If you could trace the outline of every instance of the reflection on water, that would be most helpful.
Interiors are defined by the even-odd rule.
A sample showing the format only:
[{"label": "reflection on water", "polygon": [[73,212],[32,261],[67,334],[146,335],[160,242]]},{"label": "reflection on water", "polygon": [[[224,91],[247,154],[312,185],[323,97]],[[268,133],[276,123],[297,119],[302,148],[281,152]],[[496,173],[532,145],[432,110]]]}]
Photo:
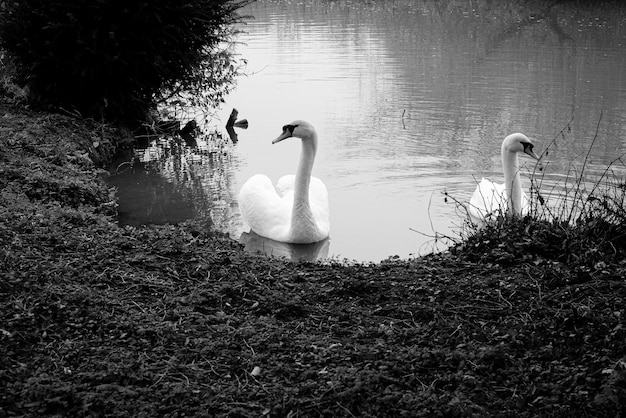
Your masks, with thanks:
[{"label": "reflection on water", "polygon": [[245,250],[254,253],[259,253],[274,257],[285,258],[294,261],[305,261],[312,262],[321,260],[328,258],[330,239],[328,238],[318,242],[309,244],[293,244],[280,242],[260,236],[253,232],[243,232],[240,238],[240,242],[245,245]]},{"label": "reflection on water", "polygon": [[112,163],[109,170],[112,174],[107,181],[118,189],[119,205],[119,223],[128,225],[175,223],[194,218],[207,220],[217,225],[226,225],[233,222],[233,170],[236,165],[232,151],[233,145],[228,137],[220,135],[207,135],[200,138],[183,140],[178,136],[166,136],[147,140],[139,146],[118,155],[118,159]]},{"label": "reflection on water", "polygon": [[188,190],[167,181],[161,174],[158,165],[152,165],[147,161],[139,159],[130,164],[120,167],[115,176],[110,177],[109,183],[117,188],[117,193],[119,201],[118,214],[118,219],[121,224],[137,226],[144,224],[158,224],[182,222],[195,216],[194,206],[188,196]]},{"label": "reflection on water", "polygon": [[[300,148],[296,140],[270,145],[284,124],[300,117],[313,122],[321,139],[313,174],[323,180],[329,189],[331,216],[331,237],[327,255],[374,262],[396,254],[402,257],[432,251],[435,232],[452,236],[463,222],[456,204],[445,201],[444,191],[461,202],[467,201],[482,176],[503,182],[499,145],[505,136],[518,130],[533,139],[539,152],[555,138],[559,139],[551,145],[542,185],[558,197],[560,189],[554,186],[570,172],[583,170],[592,177],[626,149],[626,37],[623,6],[504,1],[440,2],[406,0],[365,2],[312,0],[296,1],[256,1],[243,11],[256,17],[245,26],[236,51],[247,60],[247,75],[239,80],[237,89],[230,95],[216,126],[221,130],[233,106],[249,123],[248,130],[239,130],[237,145],[230,144],[212,165],[208,155],[183,146],[163,152],[171,159],[149,160],[184,199],[188,187],[195,214],[199,211],[212,216],[216,226],[238,239],[247,230],[237,210],[236,195],[243,182],[253,174],[264,173],[275,181],[282,175],[295,172]],[[522,159],[525,188],[531,185],[526,174],[534,169],[532,162]],[[594,135],[598,138],[587,158]]]}]

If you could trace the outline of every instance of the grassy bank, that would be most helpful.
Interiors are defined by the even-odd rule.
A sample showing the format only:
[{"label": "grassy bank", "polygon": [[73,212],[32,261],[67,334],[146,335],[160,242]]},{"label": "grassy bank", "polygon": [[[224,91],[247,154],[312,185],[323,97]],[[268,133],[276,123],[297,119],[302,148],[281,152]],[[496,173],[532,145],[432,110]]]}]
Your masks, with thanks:
[{"label": "grassy bank", "polygon": [[0,385],[0,416],[522,416],[620,416],[626,409],[626,304],[626,259],[614,243],[603,248],[591,239],[564,248],[567,237],[548,225],[526,221],[485,231],[444,254],[372,265],[294,264],[247,254],[233,241],[198,224],[121,229],[114,221],[115,195],[99,180],[96,167],[113,154],[116,132],[93,123],[29,111],[6,102],[0,104]]}]

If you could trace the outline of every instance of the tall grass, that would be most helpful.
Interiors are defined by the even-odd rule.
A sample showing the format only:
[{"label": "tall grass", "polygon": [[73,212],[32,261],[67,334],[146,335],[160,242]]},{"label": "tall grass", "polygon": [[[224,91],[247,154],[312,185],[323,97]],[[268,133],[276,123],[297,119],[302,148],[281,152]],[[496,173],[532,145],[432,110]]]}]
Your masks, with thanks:
[{"label": "tall grass", "polygon": [[[592,151],[597,141],[602,115],[600,115],[593,138],[580,166],[575,165],[572,161],[562,182],[554,182],[548,187],[545,180],[546,170],[539,170],[536,165],[531,175],[531,209],[530,213],[532,217],[539,219],[545,219],[563,222],[569,224],[583,219],[600,217],[615,222],[621,222],[625,220],[623,211],[624,195],[624,179],[620,177],[620,171],[626,168],[625,159],[626,153],[620,154],[606,165],[600,175],[594,174],[589,172]],[[560,142],[568,142],[567,135],[571,130],[571,121],[555,136],[542,152],[541,157],[548,156],[552,148]]]}]

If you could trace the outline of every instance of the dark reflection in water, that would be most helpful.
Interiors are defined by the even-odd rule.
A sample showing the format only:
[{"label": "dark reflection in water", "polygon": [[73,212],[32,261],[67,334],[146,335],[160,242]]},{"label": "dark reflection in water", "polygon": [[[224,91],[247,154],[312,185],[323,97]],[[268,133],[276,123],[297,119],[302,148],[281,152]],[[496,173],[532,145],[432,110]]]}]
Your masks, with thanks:
[{"label": "dark reflection in water", "polygon": [[240,238],[240,242],[245,245],[245,250],[254,253],[258,253],[281,258],[286,258],[292,261],[305,261],[312,262],[324,259],[328,257],[329,246],[330,242],[329,238],[315,243],[307,244],[292,244],[280,242],[263,237],[253,232],[243,232]]},{"label": "dark reflection in water", "polygon": [[109,168],[110,176],[105,180],[117,189],[118,201],[118,220],[120,224],[137,226],[147,224],[179,223],[191,219],[204,220],[210,223],[228,224],[233,222],[228,219],[233,213],[231,206],[232,199],[231,140],[218,134],[206,134],[196,138],[187,138],[182,135],[178,136],[156,137],[136,145],[134,149],[122,151]]},{"label": "dark reflection in water", "polygon": [[147,224],[154,224],[177,223],[193,218],[195,214],[193,203],[190,201],[188,192],[177,187],[161,176],[156,167],[148,165],[144,162],[134,162],[133,164],[118,174],[109,178],[108,182],[117,188],[118,202],[118,220],[120,224],[136,226]]}]

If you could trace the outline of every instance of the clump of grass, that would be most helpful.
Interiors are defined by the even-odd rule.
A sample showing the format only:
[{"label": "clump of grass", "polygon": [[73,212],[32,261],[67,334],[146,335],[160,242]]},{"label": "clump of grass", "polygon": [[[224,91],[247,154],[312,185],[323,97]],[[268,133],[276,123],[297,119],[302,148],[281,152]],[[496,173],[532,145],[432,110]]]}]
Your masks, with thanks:
[{"label": "clump of grass", "polygon": [[[568,171],[562,184],[554,183],[548,191],[544,191],[545,171],[534,169],[531,176],[531,216],[541,219],[561,220],[567,223],[571,223],[583,218],[599,216],[618,221],[623,221],[624,182],[620,180],[617,168],[624,165],[624,154],[620,155],[608,163],[600,175],[593,176],[589,172],[590,156],[598,137],[598,133],[602,115],[600,116],[593,139],[583,159],[581,167],[576,167],[575,163],[570,163]],[[571,132],[570,122],[555,136],[542,152],[541,157],[549,155],[550,149],[556,145],[558,141],[567,141],[566,134]]]},{"label": "clump of grass", "polygon": [[[555,195],[556,184],[545,197],[540,188],[544,182],[544,174],[538,176],[536,170],[531,178],[531,218],[548,221],[552,225],[557,226],[564,231],[564,245],[574,243],[579,251],[577,258],[587,258],[583,256],[590,253],[601,255],[600,259],[606,261],[616,261],[615,256],[623,257],[626,252],[626,213],[624,206],[626,195],[626,183],[620,174],[625,167],[623,153],[610,161],[598,176],[589,172],[590,155],[597,140],[602,115],[600,116],[593,139],[584,157],[581,168],[576,168],[572,163],[562,186]],[[550,148],[560,140],[567,141],[565,132],[570,132],[569,124],[558,133],[558,134],[544,150],[544,155],[548,155]],[[591,257],[589,261],[593,262],[597,257]],[[547,204],[554,200],[554,205]]]},{"label": "clump of grass", "polygon": [[[594,272],[603,270],[608,264],[621,262],[626,256],[626,212],[624,205],[626,198],[626,183],[619,173],[624,166],[624,155],[620,155],[610,162],[599,175],[590,172],[590,155],[599,135],[597,129],[580,167],[571,164],[564,181],[550,184],[546,177],[546,170],[537,165],[531,175],[530,211],[524,218],[508,217],[504,211],[482,225],[474,225],[468,218],[461,231],[462,239],[452,250],[472,260],[510,264],[526,261],[537,263],[547,260],[563,263],[579,271],[578,277],[585,281]],[[561,141],[567,141],[567,135],[570,131],[570,121],[543,150],[541,157],[549,155],[551,148]],[[467,206],[454,199],[460,209],[467,213]]]}]

